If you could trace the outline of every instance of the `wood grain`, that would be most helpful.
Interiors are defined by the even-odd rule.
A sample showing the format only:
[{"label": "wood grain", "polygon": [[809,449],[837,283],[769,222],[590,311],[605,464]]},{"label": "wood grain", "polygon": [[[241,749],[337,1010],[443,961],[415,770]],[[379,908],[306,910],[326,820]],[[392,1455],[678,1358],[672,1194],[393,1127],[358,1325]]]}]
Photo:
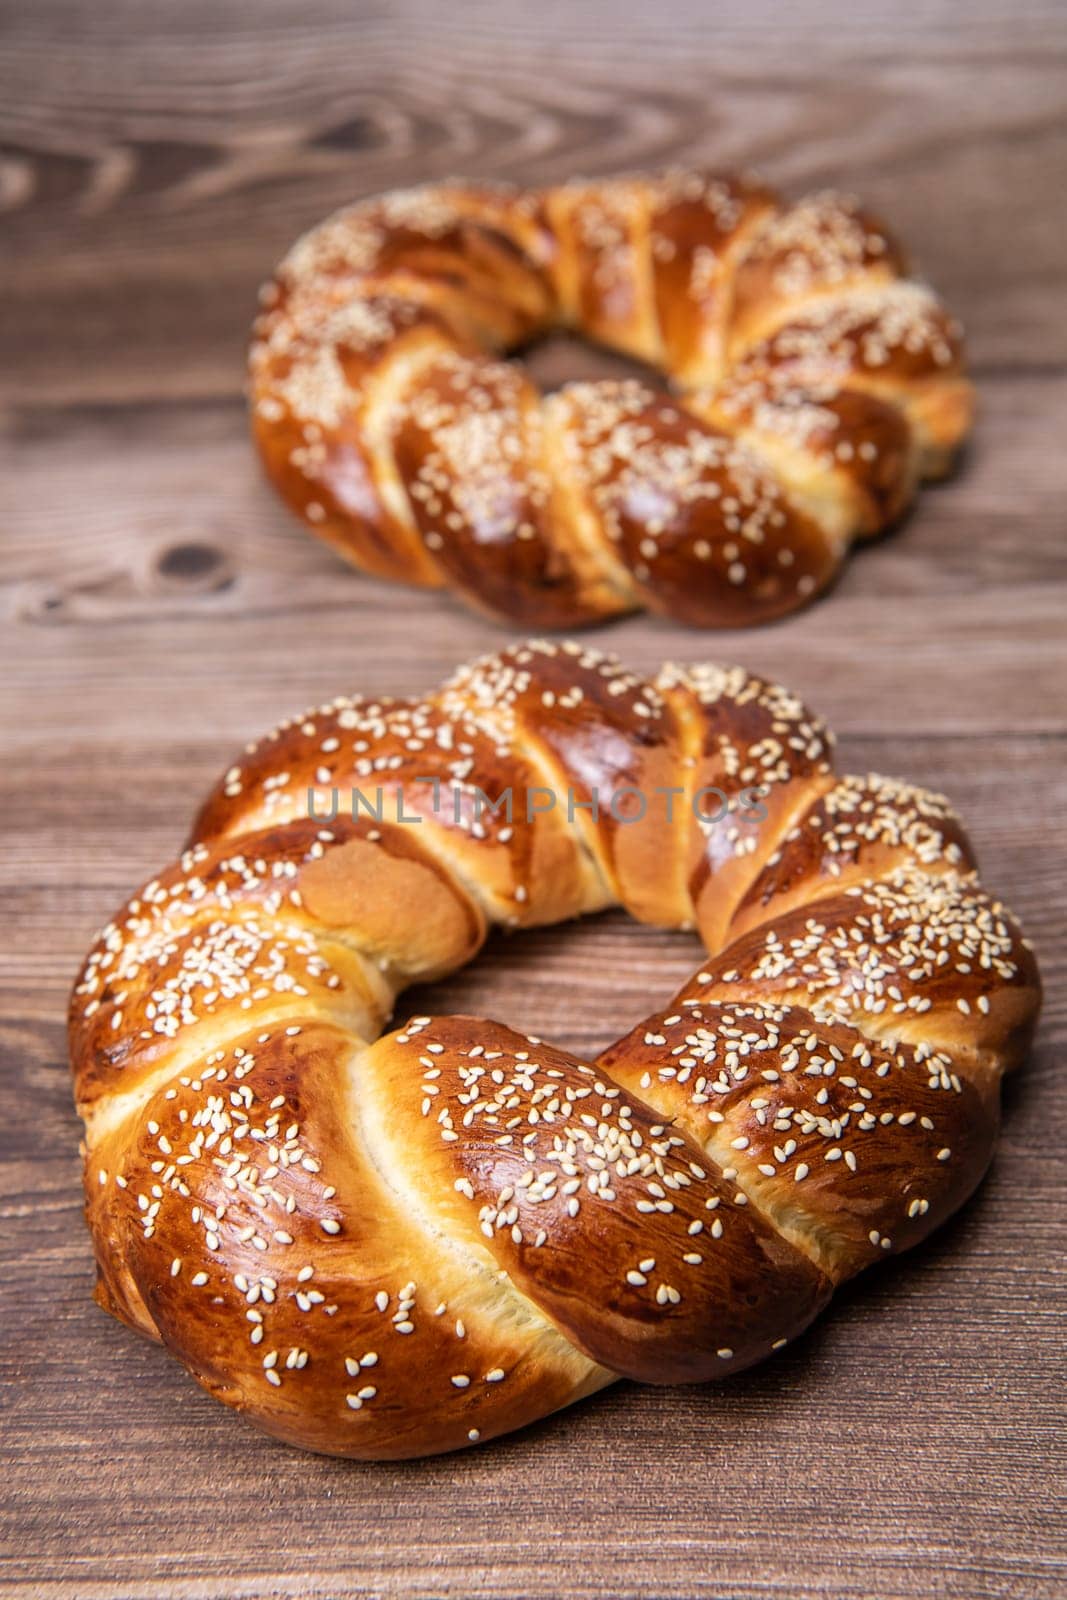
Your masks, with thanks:
[{"label": "wood grain", "polygon": [[[848,5],[836,0],[555,4],[332,3],[4,1],[0,61],[0,183],[4,522],[0,553],[0,806],[7,848],[0,855],[0,1407],[0,1591],[41,1600],[522,1596],[1046,1600],[1064,1593],[1064,1095],[1057,1083],[1067,1035],[1067,573],[1062,536],[1067,344],[1059,301],[1067,266],[1062,188],[1067,139],[1067,15],[1052,1]],[[292,524],[260,484],[245,436],[242,354],[256,284],[297,231],[352,196],[451,172],[538,181],[674,160],[755,166],[791,191],[834,182],[882,207],[969,328],[983,403],[978,433],[956,480],[929,493],[902,529],[856,556],[827,602],[770,630],[703,637],[642,617],[588,636],[646,668],[668,656],[735,660],[784,679],[819,707],[840,734],[842,766],[907,776],[948,791],[968,819],[989,882],[1019,911],[1038,949],[1049,993],[1038,1049],[1008,1091],[997,1163],[974,1204],[925,1248],[854,1284],[803,1342],[752,1374],[700,1390],[614,1389],[499,1446],[436,1461],[376,1467],[299,1456],[255,1436],[94,1306],[62,1026],[67,988],[92,932],[135,884],[174,853],[202,790],[235,748],[282,714],[347,689],[417,691],[508,635],[446,600],[361,580]],[[479,964],[410,1004],[483,1011],[590,1054],[629,1025],[692,970],[694,943],[608,915],[559,930],[494,940]],[[531,357],[542,382],[605,369],[606,358],[559,343]]]}]

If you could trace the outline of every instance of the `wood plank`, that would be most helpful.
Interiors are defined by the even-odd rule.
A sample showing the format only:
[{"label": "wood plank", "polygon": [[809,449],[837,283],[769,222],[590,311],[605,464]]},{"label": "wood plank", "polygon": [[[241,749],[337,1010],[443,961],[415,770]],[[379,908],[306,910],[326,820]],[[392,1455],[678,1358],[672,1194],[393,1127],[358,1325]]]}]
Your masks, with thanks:
[{"label": "wood plank", "polygon": [[[475,0],[459,14],[426,1],[102,0],[0,1],[1,356],[6,501],[0,555],[0,808],[7,847],[0,855],[0,1591],[28,1600],[333,1600],[354,1596],[591,1600],[1054,1600],[1066,1586],[1063,1362],[1066,1097],[1057,1091],[1067,1039],[1067,586],[1061,499],[1067,341],[1058,300],[1067,269],[1067,217],[1057,204],[1067,144],[1067,14],[1056,0],[844,4],[844,0],[676,0],[667,14],[626,1]],[[701,636],[642,616],[587,636],[646,670],[668,658],[736,660],[796,687],[840,733],[840,767],[901,775],[949,792],[968,821],[988,882],[1019,912],[1038,952],[1049,992],[1037,1049],[1006,1091],[1003,1135],[991,1174],[974,1203],[923,1248],[850,1286],[806,1338],[751,1374],[696,1390],[618,1387],[492,1448],[424,1463],[363,1465],[304,1456],[262,1439],[199,1392],[164,1353],[137,1340],[94,1307],[64,1035],[66,992],[93,931],[137,883],[172,857],[204,788],[239,745],[283,715],[346,690],[421,692],[466,657],[512,637],[449,600],[364,580],[296,527],[263,487],[248,445],[241,393],[245,333],[257,282],[297,232],[351,197],[452,172],[533,182],[671,161],[757,167],[792,192],[832,182],[880,205],[969,326],[983,406],[976,438],[954,482],[927,493],[901,529],[854,557],[827,601],[771,629]],[[475,965],[401,1004],[491,1014],[590,1055],[678,986],[697,958],[695,940],[609,915],[491,943]],[[541,383],[618,369],[559,340],[530,357]]]},{"label": "wood plank", "polygon": [[[587,5],[532,23],[520,2],[473,7],[464,28],[428,21],[424,5],[269,7],[183,7],[114,5],[85,12],[51,1],[17,13],[0,61],[0,140],[8,146],[5,297],[11,314],[10,355],[0,394],[69,400],[236,394],[241,386],[244,342],[259,283],[294,236],[338,206],[381,189],[454,174],[542,183],[582,173],[680,161],[756,168],[792,192],[828,184],[853,188],[883,210],[969,327],[977,368],[1064,365],[1067,344],[1057,296],[1067,265],[1058,194],[1067,146],[1062,11],[1034,0],[1007,13],[995,2],[969,8],[963,41],[945,4],[911,10],[881,1],[848,22],[845,7],[810,1],[787,8],[678,6],[666,28],[636,5]],[[53,48],[57,17],[68,45]]]}]

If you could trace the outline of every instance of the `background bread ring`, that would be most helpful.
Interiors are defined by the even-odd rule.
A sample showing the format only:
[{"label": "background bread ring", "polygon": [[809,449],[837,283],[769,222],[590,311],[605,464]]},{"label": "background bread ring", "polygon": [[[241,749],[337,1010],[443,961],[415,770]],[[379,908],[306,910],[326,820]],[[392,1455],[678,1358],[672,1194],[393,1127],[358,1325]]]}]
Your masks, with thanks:
[{"label": "background bread ring", "polygon": [[[673,173],[527,191],[456,184],[390,193],[339,212],[296,243],[264,290],[250,357],[253,428],[270,480],[309,527],[362,569],[397,581],[454,588],[477,607],[524,626],[567,628],[644,606],[698,626],[746,626],[792,612],[831,582],[853,542],[881,532],[906,508],[920,480],[945,474],[973,414],[959,328],[927,287],[912,277],[894,239],[850,197],[824,192],[787,205],[762,185],[736,177]],[[660,368],[676,391],[669,395],[636,380],[573,384],[547,399],[501,353],[562,327]]]}]

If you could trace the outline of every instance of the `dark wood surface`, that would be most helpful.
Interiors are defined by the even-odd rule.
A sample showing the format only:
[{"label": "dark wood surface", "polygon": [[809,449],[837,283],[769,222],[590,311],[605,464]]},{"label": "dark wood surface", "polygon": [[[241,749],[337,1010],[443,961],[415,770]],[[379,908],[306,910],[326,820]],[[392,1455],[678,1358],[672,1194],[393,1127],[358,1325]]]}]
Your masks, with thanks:
[{"label": "dark wood surface", "polygon": [[[0,1589],[45,1600],[348,1596],[867,1597],[1046,1600],[1064,1593],[1065,967],[1067,963],[1067,578],[1064,549],[1067,12],[1058,4],[731,0],[731,4],[330,4],[5,0],[0,55],[2,393],[8,437],[0,562],[3,855],[0,861],[0,1261]],[[284,713],[346,689],[415,691],[506,635],[446,600],[362,581],[291,523],[260,483],[244,436],[242,351],[257,282],[297,231],[348,197],[448,172],[539,180],[673,160],[756,167],[791,191],[829,183],[854,188],[885,211],[968,326],[983,408],[976,439],[956,481],[928,494],[902,530],[854,559],[833,596],[806,614],[766,631],[701,637],[638,618],[591,636],[644,667],[668,655],[736,660],[779,676],[810,699],[840,732],[844,765],[901,774],[948,790],[969,820],[988,879],[1021,914],[1043,960],[1048,1005],[1034,1059],[1009,1089],[996,1167],[973,1205],[923,1250],[853,1285],[811,1334],[773,1363],[720,1387],[656,1392],[623,1385],[506,1443],[429,1463],[376,1467],[299,1456],[257,1436],[93,1305],[62,1024],[67,987],[93,931],[136,882],[171,857],[201,792],[233,748]],[[589,1053],[620,1033],[692,969],[693,943],[606,916],[587,925],[495,942],[481,963],[419,1004],[480,1010]],[[542,377],[593,369],[596,360],[559,347],[536,358]]]}]

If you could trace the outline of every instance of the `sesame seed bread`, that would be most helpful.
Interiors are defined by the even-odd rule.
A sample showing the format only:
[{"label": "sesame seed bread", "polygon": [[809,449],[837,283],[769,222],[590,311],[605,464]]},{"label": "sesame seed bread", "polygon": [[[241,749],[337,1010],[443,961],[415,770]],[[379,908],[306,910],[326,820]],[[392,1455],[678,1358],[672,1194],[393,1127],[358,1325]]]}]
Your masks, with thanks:
[{"label": "sesame seed bread", "polygon": [[[797,609],[831,582],[853,542],[878,534],[905,510],[921,480],[944,475],[971,423],[972,391],[964,376],[961,332],[885,230],[849,197],[824,192],[787,205],[761,184],[732,177],[671,173],[529,191],[455,184],[392,193],[340,211],[296,243],[263,291],[250,357],[253,430],[268,474],[285,500],[312,530],[369,573],[424,586],[449,586],[479,608],[524,626],[568,628],[644,606],[699,627],[754,625]],[[672,393],[639,381],[574,383],[545,398],[505,353],[555,328],[568,328],[662,370]]]},{"label": "sesame seed bread", "polygon": [[[373,1459],[433,1454],[503,1434],[622,1377],[663,1384],[725,1376],[765,1357],[807,1326],[845,1278],[922,1238],[970,1194],[992,1156],[1000,1074],[1023,1058],[1041,1001],[1036,962],[1009,913],[981,889],[965,831],[943,798],[888,779],[835,775],[828,730],[789,692],[735,668],[666,666],[650,681],[589,648],[532,642],[470,664],[425,700],[343,699],[282,725],[228,769],[202,808],[183,856],[129,901],[91,950],[71,997],[70,1050],[85,1133],[86,1197],[104,1307],[171,1350],[206,1388],[278,1437],[313,1450]],[[419,1016],[380,1036],[399,991],[469,962],[493,925],[530,928],[617,903],[647,922],[699,929],[708,958],[677,997],[590,1063],[484,1018]],[[326,795],[355,790],[379,809],[320,820]]]}]

